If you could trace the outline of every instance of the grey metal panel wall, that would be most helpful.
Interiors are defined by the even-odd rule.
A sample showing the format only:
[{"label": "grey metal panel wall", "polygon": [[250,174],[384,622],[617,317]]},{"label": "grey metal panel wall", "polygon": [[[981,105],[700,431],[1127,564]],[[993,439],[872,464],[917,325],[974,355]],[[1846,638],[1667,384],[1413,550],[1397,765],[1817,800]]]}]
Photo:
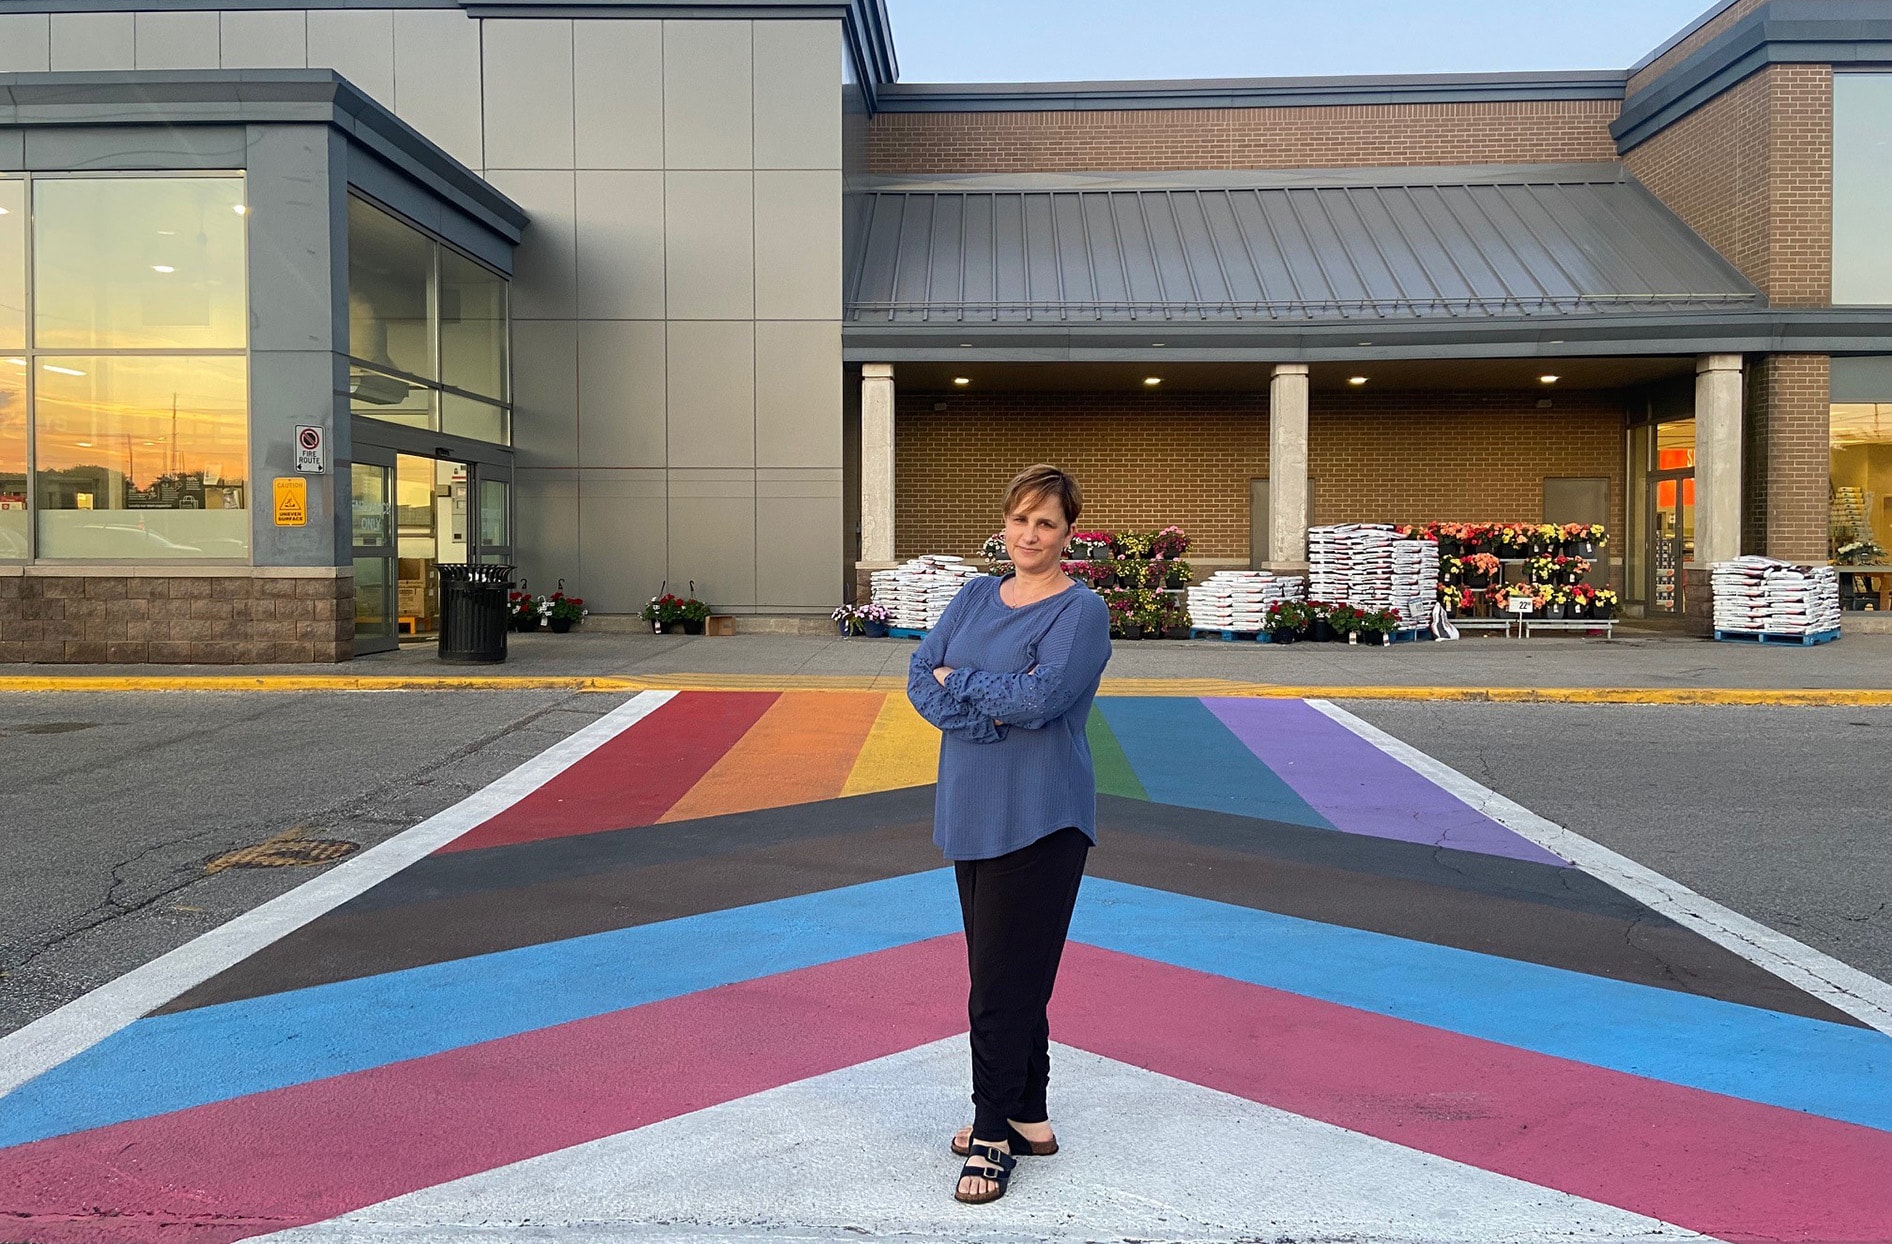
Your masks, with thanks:
[{"label": "grey metal panel wall", "polygon": [[859,322],[992,322],[1468,317],[1599,314],[1633,308],[1750,304],[1759,297],[1754,288],[1640,186],[1624,180],[1407,184],[1390,169],[1384,185],[1210,187],[1086,190],[878,190],[857,201],[860,236],[852,260],[850,317]]}]

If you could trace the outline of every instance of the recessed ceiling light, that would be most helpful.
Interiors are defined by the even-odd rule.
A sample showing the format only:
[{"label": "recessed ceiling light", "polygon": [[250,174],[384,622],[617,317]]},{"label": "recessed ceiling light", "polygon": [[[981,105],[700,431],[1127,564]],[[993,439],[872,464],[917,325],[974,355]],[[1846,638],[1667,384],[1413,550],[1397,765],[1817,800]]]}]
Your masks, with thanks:
[{"label": "recessed ceiling light", "polygon": [[955,385],[964,386],[968,385],[972,382],[969,377],[956,377],[952,380]]},{"label": "recessed ceiling light", "polygon": [[1161,341],[1152,342],[1152,346],[1156,348],[1162,348],[1167,344]]},{"label": "recessed ceiling light", "polygon": [[1162,378],[1153,376],[1151,377],[1146,377],[1143,382],[1145,386],[1156,386],[1162,384]]},{"label": "recessed ceiling light", "polygon": [[1348,383],[1355,386],[1360,386],[1364,385],[1368,382],[1368,378],[1364,376],[1355,376],[1349,378]]},{"label": "recessed ceiling light", "polygon": [[93,447],[93,443],[88,441],[79,441],[75,442],[76,447],[88,448]]},{"label": "recessed ceiling light", "polygon": [[81,377],[87,375],[84,371],[56,365],[47,364],[43,366],[43,370],[65,375]]},{"label": "recessed ceiling light", "polygon": [[959,342],[960,348],[971,348],[973,343],[969,342]]},{"label": "recessed ceiling light", "polygon": [[1539,376],[1540,383],[1547,384],[1554,384],[1561,378],[1553,373]]},{"label": "recessed ceiling light", "polygon": [[1357,343],[1360,346],[1370,346],[1374,343],[1369,340],[1364,340]]},{"label": "recessed ceiling light", "polygon": [[162,274],[170,274],[175,272],[175,268],[170,265],[157,264],[152,266],[152,271]]}]

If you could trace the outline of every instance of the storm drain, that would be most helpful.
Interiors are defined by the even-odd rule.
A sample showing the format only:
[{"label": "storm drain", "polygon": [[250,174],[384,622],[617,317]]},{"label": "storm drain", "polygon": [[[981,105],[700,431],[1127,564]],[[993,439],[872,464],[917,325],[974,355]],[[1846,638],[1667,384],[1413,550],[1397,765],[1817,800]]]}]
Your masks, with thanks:
[{"label": "storm drain", "polygon": [[214,873],[231,868],[267,868],[318,865],[341,859],[359,849],[359,844],[344,840],[303,837],[301,830],[291,830],[254,845],[230,851],[212,858],[205,866],[206,873]]}]

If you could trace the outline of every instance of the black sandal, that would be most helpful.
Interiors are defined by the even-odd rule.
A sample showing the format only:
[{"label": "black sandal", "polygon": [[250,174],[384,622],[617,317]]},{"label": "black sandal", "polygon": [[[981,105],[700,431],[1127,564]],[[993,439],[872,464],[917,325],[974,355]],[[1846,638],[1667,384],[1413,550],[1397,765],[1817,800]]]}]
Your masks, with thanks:
[{"label": "black sandal", "polygon": [[[987,1164],[981,1165],[969,1160],[963,1167],[954,1190],[955,1199],[966,1204],[983,1204],[995,1201],[1004,1195],[1009,1178],[1017,1162],[1016,1158],[995,1144],[974,1141],[970,1147],[975,1151],[971,1156],[981,1159]],[[996,1185],[996,1189],[987,1193],[970,1195],[959,1191],[958,1183],[968,1178],[984,1179]]]},{"label": "black sandal", "polygon": [[[1016,1156],[1051,1156],[1059,1153],[1059,1145],[1055,1135],[1047,1141],[1035,1141],[1028,1139],[1007,1124],[1008,1140],[1012,1154]],[[956,1133],[948,1145],[952,1153],[962,1157],[971,1155],[969,1147],[963,1147]],[[971,1129],[967,1129],[968,1146]]]}]

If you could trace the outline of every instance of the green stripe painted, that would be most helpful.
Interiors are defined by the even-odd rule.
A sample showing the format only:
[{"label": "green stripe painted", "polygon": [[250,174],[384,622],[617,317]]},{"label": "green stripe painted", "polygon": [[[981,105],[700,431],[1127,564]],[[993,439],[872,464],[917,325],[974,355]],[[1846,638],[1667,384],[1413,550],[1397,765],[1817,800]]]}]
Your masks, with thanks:
[{"label": "green stripe painted", "polygon": [[1126,755],[1100,710],[1094,705],[1087,721],[1087,737],[1092,755],[1098,793],[1147,801],[1149,796],[1132,768]]}]

